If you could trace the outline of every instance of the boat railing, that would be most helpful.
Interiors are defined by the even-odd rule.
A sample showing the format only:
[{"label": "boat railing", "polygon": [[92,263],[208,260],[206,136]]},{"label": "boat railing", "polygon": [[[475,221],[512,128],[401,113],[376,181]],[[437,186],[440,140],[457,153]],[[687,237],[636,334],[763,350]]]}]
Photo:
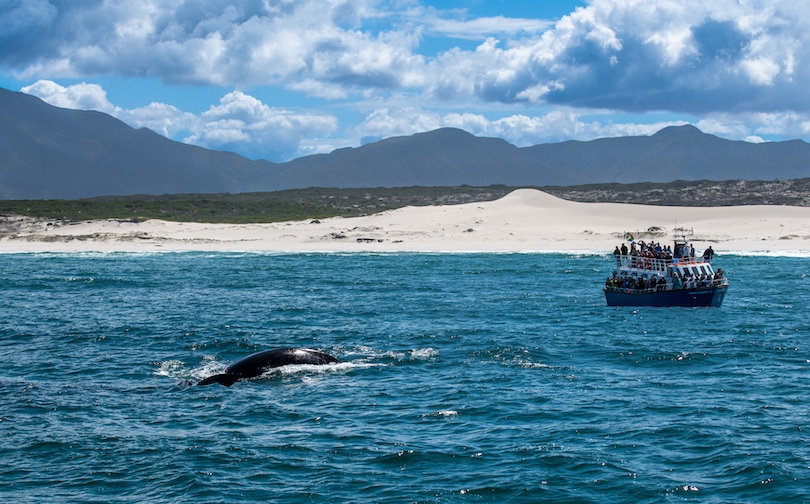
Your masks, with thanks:
[{"label": "boat railing", "polygon": [[702,257],[659,258],[635,255],[614,255],[618,268],[631,269],[649,270],[662,272],[666,271],[668,265],[674,265],[685,266],[711,263],[711,259]]},{"label": "boat railing", "polygon": [[605,287],[605,290],[624,292],[641,293],[650,293],[677,290],[690,289],[696,289],[716,287],[727,286],[729,283],[727,278],[723,277],[709,280],[690,280],[680,285],[676,286],[670,281],[665,284],[661,284],[640,288],[622,285],[612,285],[608,282]]},{"label": "boat railing", "polygon": [[[657,291],[659,289],[653,288],[645,288],[641,289],[637,288],[632,288],[613,286],[606,286],[605,290],[620,292],[633,293],[652,293]],[[661,291],[666,290],[674,290],[670,288],[671,289],[661,289]]]},{"label": "boat railing", "polygon": [[[702,279],[691,279],[684,282],[680,288],[692,289],[697,288],[717,287],[729,284],[728,280],[724,277],[720,278]],[[670,286],[673,288],[675,286]]]},{"label": "boat railing", "polygon": [[666,271],[667,265],[672,263],[672,259],[666,259],[650,257],[630,255],[615,255],[616,261],[618,267],[626,269],[640,269],[658,271],[662,272]]}]

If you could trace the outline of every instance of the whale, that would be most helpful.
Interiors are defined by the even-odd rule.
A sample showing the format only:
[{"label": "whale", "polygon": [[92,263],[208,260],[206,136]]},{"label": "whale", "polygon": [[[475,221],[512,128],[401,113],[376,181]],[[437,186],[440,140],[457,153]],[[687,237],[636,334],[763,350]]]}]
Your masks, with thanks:
[{"label": "whale", "polygon": [[256,377],[261,375],[270,369],[287,365],[303,364],[314,365],[339,364],[341,361],[331,355],[308,348],[290,347],[262,351],[252,354],[233,363],[222,373],[211,376],[199,381],[197,385],[208,385],[216,383],[229,387],[237,381]]}]

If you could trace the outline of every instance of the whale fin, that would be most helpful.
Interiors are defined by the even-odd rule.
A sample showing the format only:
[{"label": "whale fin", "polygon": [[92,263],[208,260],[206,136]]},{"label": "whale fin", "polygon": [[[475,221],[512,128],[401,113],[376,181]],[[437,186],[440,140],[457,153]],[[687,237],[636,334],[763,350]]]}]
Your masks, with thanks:
[{"label": "whale fin", "polygon": [[220,374],[217,374],[206,378],[200,381],[197,385],[209,385],[214,383],[218,383],[227,387],[229,387],[235,383],[240,377],[239,375],[230,373],[224,373]]}]

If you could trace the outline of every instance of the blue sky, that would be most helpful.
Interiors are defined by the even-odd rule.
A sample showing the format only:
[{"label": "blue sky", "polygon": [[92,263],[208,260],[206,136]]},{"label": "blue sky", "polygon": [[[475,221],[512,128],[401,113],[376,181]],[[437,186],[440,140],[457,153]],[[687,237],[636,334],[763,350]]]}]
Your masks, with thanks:
[{"label": "blue sky", "polygon": [[755,142],[810,137],[810,5],[792,0],[587,0],[580,1],[436,0],[0,0],[0,86],[29,93],[57,106],[104,111],[135,127],[148,127],[175,140],[277,161],[359,145],[373,140],[454,126],[480,136],[500,137],[518,146],[575,139],[651,134],[668,125],[691,124],[721,137]]}]

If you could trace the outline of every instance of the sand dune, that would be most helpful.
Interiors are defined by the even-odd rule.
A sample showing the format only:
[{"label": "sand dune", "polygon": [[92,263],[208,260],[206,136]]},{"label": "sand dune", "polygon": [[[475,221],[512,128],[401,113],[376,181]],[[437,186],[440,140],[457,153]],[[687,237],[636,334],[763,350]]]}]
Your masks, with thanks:
[{"label": "sand dune", "polygon": [[638,240],[671,242],[675,228],[684,228],[694,232],[692,240],[697,250],[710,245],[718,252],[810,251],[810,208],[778,206],[701,207],[668,207],[622,204],[569,202],[534,189],[520,189],[497,201],[448,206],[409,207],[363,217],[322,219],[319,223],[310,221],[239,225],[180,223],[152,220],[140,223],[115,220],[91,221],[67,224],[39,219],[8,217],[0,226],[0,251],[10,252],[67,251],[328,251],[340,252],[361,251],[582,251],[609,252],[624,239],[625,232],[632,232]]}]

